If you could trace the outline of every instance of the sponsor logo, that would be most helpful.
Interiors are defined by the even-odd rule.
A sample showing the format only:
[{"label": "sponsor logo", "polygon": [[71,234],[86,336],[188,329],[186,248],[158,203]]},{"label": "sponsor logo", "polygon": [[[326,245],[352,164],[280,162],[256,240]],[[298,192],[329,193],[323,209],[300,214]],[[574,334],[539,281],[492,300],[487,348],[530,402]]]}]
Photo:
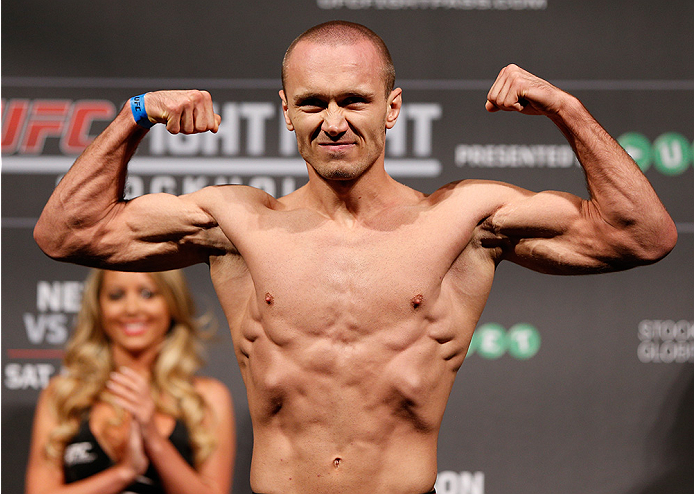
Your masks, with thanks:
[{"label": "sponsor logo", "polygon": [[[518,144],[458,144],[455,149],[455,162],[458,167],[485,168],[567,168],[580,166],[570,145]],[[694,143],[690,143],[683,135],[675,132],[663,133],[651,143],[647,137],[637,132],[629,132],[620,136],[617,140],[644,172],[652,167],[663,175],[676,176],[686,172],[694,162]]]},{"label": "sponsor logo", "polygon": [[497,359],[506,353],[518,360],[526,360],[535,356],[540,349],[541,341],[540,333],[533,325],[526,323],[519,323],[514,325],[507,331],[502,325],[495,323],[486,323],[479,326],[474,333],[467,355],[477,354],[484,359]]},{"label": "sponsor logo", "polygon": [[455,162],[458,167],[499,168],[567,168],[580,166],[571,147],[567,145],[493,145],[471,144],[459,144],[455,150]]},{"label": "sponsor logo", "polygon": [[437,494],[485,494],[484,486],[485,478],[484,473],[479,471],[474,472],[461,471],[463,472],[446,471],[438,472],[435,488]]},{"label": "sponsor logo", "polygon": [[620,136],[617,140],[644,172],[653,166],[654,169],[667,176],[676,176],[685,172],[694,161],[694,143],[690,143],[683,135],[675,132],[666,132],[657,137],[652,144],[646,136],[637,132],[629,132]]},{"label": "sponsor logo", "polygon": [[34,100],[14,99],[7,101],[2,98],[2,153],[31,155],[42,154],[48,138],[58,138],[61,153],[68,155],[79,154],[95,138],[92,128],[95,123],[101,121],[106,122],[112,120],[116,114],[116,107],[112,102],[103,100],[81,100],[77,101],[41,99]]},{"label": "sponsor logo", "polygon": [[638,359],[644,363],[694,363],[694,321],[682,320],[677,321],[670,319],[666,320],[642,320],[638,326],[638,337],[640,341],[637,350]]},{"label": "sponsor logo", "polygon": [[545,10],[547,6],[547,0],[317,0],[317,6],[321,9],[338,9],[342,8],[353,9],[381,9],[392,10],[415,9],[447,9],[470,10]]},{"label": "sponsor logo", "polygon": [[63,458],[66,465],[70,466],[80,464],[90,463],[97,459],[97,455],[91,451],[93,445],[89,442],[80,442],[68,445],[65,449]]}]

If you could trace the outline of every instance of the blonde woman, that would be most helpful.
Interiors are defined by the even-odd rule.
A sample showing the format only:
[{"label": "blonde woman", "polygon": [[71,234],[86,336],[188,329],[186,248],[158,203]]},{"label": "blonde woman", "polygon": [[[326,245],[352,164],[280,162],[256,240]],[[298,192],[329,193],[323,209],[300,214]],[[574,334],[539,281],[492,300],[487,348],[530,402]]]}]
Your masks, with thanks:
[{"label": "blonde woman", "polygon": [[232,400],[227,388],[218,381],[193,375],[202,364],[198,330],[192,299],[181,271],[136,273],[94,270],[87,279],[76,329],[66,348],[63,370],[41,394],[35,415],[26,481],[26,494],[59,493],[74,494],[161,493],[171,494],[202,493],[227,494],[230,488],[235,456],[235,433]]}]

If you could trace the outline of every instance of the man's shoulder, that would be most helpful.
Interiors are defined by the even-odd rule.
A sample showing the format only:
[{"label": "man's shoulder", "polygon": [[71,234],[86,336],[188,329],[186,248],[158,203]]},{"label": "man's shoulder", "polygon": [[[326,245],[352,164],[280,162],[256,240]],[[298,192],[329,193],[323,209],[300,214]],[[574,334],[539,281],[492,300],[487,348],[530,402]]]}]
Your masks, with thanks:
[{"label": "man's shoulder", "polygon": [[278,202],[273,196],[262,190],[251,186],[230,184],[208,186],[187,195],[189,199],[203,206],[213,207],[237,205],[246,208],[273,208],[277,207]]},{"label": "man's shoulder", "polygon": [[435,217],[448,225],[459,226],[462,231],[471,231],[470,229],[478,231],[489,229],[490,225],[489,220],[505,207],[513,203],[520,197],[524,196],[525,192],[520,188],[504,182],[488,180],[468,179],[462,181],[452,182],[442,187],[427,197],[428,207],[435,212]]},{"label": "man's shoulder", "polygon": [[497,200],[502,200],[507,193],[518,188],[508,183],[498,181],[477,179],[465,179],[459,181],[451,182],[441,187],[427,197],[427,200],[433,203],[437,203],[449,201],[481,201],[485,203],[493,202]]}]

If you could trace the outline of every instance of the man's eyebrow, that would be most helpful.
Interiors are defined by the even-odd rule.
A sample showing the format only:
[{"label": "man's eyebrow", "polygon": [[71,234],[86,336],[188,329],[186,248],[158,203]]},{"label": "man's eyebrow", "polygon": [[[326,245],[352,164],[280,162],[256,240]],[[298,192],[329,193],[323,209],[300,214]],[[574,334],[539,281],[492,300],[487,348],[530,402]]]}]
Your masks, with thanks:
[{"label": "man's eyebrow", "polygon": [[370,91],[350,91],[340,95],[339,99],[344,100],[344,99],[355,98],[359,99],[370,100],[374,98],[374,93]]},{"label": "man's eyebrow", "polygon": [[321,96],[317,93],[309,92],[311,93],[308,93],[298,94],[293,97],[293,102],[297,105],[303,103],[307,101],[316,100],[322,100],[322,96]]},{"label": "man's eyebrow", "polygon": [[[351,98],[357,98],[369,101],[376,97],[372,91],[353,90],[338,94],[335,98],[340,101]],[[292,98],[295,105],[299,105],[308,102],[325,101],[327,96],[315,92],[299,93]]]}]

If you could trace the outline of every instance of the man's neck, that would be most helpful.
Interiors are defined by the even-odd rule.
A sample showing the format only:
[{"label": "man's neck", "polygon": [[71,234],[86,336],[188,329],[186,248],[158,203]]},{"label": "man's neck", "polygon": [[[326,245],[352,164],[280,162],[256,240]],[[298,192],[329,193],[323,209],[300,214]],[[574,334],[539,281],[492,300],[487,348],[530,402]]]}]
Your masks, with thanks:
[{"label": "man's neck", "polygon": [[403,197],[404,186],[390,177],[383,168],[372,169],[355,179],[349,180],[328,180],[320,176],[309,167],[309,182],[305,188],[305,199],[310,206],[319,212],[337,221],[351,223],[370,218],[385,208],[391,207]]}]

